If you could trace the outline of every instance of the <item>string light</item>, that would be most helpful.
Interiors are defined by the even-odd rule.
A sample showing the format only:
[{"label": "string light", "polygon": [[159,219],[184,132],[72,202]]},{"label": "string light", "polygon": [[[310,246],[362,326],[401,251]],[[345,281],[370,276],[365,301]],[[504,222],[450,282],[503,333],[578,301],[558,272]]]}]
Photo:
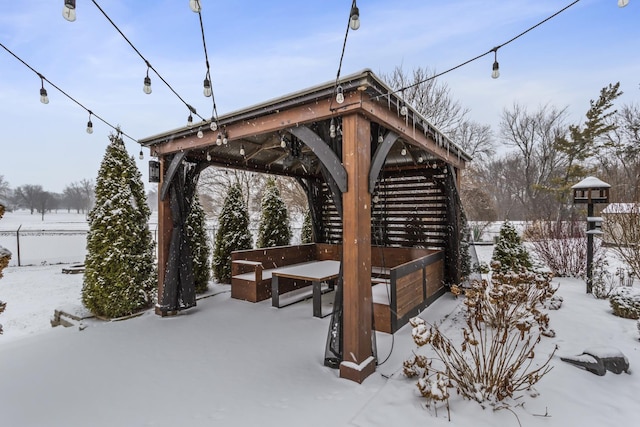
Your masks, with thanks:
[{"label": "string light", "polygon": [[338,104],[342,104],[345,101],[343,89],[341,85],[339,85],[336,90],[336,101]]},{"label": "string light", "polygon": [[618,0],[618,7],[622,8],[628,5],[629,1],[630,0]]},{"label": "string light", "polygon": [[201,4],[199,0],[190,0],[189,5],[191,9],[194,13],[200,13],[201,11]]},{"label": "string light", "polygon": [[211,81],[210,81],[208,73],[204,80],[203,85],[203,93],[205,97],[211,97],[212,95]]},{"label": "string light", "polygon": [[408,112],[408,109],[405,103],[403,101],[402,107],[401,105],[400,113],[403,117],[407,116]]},{"label": "string light", "polygon": [[354,31],[359,29],[360,27],[359,10],[356,4],[356,1],[354,0],[352,4],[352,6],[350,14],[350,18],[349,27]]},{"label": "string light", "polygon": [[44,78],[40,75],[42,85],[40,91],[40,102],[43,104],[48,104],[49,102],[48,95],[46,90],[44,87]]},{"label": "string light", "polygon": [[495,79],[499,78],[500,74],[499,69],[499,64],[497,60],[497,53],[498,47],[496,47],[491,50],[495,53],[491,76],[494,80]]},{"label": "string light", "polygon": [[220,131],[218,134],[215,142],[217,146],[223,145],[222,144],[222,137]]},{"label": "string light", "polygon": [[211,161],[211,156],[210,152],[207,152],[206,156],[206,160],[208,161]]},{"label": "string light", "polygon": [[245,155],[245,150],[244,145],[241,145],[240,151],[240,155],[244,157]]},{"label": "string light", "polygon": [[217,122],[215,121],[213,117],[212,117],[210,125],[210,129],[213,131],[216,131],[218,128]]},{"label": "string light", "polygon": [[73,23],[76,19],[76,1],[74,0],[65,0],[64,3],[64,7],[62,12],[62,16],[68,21]]},{"label": "string light", "polygon": [[201,127],[198,130],[197,134],[197,138],[202,139],[204,135],[204,134]]},{"label": "string light", "polygon": [[280,144],[281,148],[286,148],[287,144],[286,140],[284,136],[284,134],[281,138]]},{"label": "string light", "polygon": [[148,62],[147,65],[147,73],[145,79],[144,77],[144,81],[143,92],[146,94],[151,94],[152,92],[151,84],[151,80],[149,76],[149,72],[150,66]]},{"label": "string light", "polygon": [[190,127],[193,125],[193,117],[190,111],[188,118],[187,119],[187,126]]},{"label": "string light", "polygon": [[223,132],[222,139],[222,143],[223,145],[227,145],[228,144],[228,140],[226,132]]},{"label": "string light", "polygon": [[91,119],[92,113],[93,112],[89,111],[89,119],[87,123],[86,133],[91,134],[93,133],[93,125]]},{"label": "string light", "polygon": [[330,138],[335,138],[336,136],[336,128],[335,123],[333,118],[332,118],[330,123],[329,132]]},{"label": "string light", "polygon": [[144,159],[144,154],[142,150],[142,146],[139,153],[139,159],[142,160]]},{"label": "string light", "polygon": [[401,148],[401,154],[402,156],[406,156],[407,152],[407,151],[406,147],[403,146],[402,150]]}]

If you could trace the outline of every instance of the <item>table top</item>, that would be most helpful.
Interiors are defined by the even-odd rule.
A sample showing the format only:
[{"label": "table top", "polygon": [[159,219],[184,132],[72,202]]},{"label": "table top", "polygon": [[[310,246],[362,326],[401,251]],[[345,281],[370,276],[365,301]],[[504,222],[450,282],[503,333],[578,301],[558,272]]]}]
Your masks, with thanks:
[{"label": "table top", "polygon": [[272,277],[275,276],[314,281],[322,281],[331,279],[336,277],[339,275],[340,261],[330,260],[325,260],[321,261],[312,261],[307,263],[294,265],[293,266],[277,268],[272,271]]}]

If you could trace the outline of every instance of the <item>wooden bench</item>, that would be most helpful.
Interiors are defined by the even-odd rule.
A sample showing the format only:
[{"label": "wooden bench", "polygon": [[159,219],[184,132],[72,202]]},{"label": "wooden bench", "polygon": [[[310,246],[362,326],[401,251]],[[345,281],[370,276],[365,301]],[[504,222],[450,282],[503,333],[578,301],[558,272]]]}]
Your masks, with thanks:
[{"label": "wooden bench", "polygon": [[[417,315],[446,291],[443,284],[444,270],[444,252],[425,249],[407,248],[384,248],[372,247],[372,264],[385,265],[385,271],[377,277],[372,277],[372,293],[375,330],[392,334],[406,324],[410,318]],[[375,276],[375,268],[372,266],[372,276]]]},{"label": "wooden bench", "polygon": [[[271,298],[272,294],[272,272],[278,268],[322,260],[339,260],[341,255],[338,245],[322,244],[305,244],[300,245],[276,247],[237,251],[232,252],[231,281],[231,294],[232,298],[255,302]],[[279,289],[281,294],[289,292],[310,285],[308,281],[286,278],[282,278],[279,283]]]}]

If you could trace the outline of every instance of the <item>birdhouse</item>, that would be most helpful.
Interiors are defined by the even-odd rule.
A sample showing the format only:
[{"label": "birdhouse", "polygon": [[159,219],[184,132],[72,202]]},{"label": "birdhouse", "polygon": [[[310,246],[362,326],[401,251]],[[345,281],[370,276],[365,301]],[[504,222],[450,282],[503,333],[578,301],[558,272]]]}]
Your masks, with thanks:
[{"label": "birdhouse", "polygon": [[573,191],[573,204],[587,204],[608,203],[610,185],[595,177],[588,177],[571,187]]}]

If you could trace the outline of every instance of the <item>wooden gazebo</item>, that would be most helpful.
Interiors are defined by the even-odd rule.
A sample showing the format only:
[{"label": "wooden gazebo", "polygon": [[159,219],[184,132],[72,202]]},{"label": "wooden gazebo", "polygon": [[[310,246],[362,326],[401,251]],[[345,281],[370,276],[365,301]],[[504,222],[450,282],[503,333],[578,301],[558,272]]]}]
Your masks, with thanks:
[{"label": "wooden gazebo", "polygon": [[[342,314],[343,354],[347,355],[340,365],[340,376],[360,383],[375,370],[376,363],[372,351],[371,245],[394,246],[419,246],[442,250],[444,254],[444,284],[457,283],[460,279],[460,230],[462,211],[458,194],[459,172],[471,158],[430,124],[369,70],[341,78],[338,84],[331,82],[218,117],[216,131],[207,122],[166,132],[140,141],[159,161],[160,169],[158,255],[158,315],[194,305],[189,252],[182,227],[200,172],[211,165],[295,177],[307,193],[316,242],[342,244]],[[338,104],[336,97],[338,90],[344,94],[344,101]]]}]

